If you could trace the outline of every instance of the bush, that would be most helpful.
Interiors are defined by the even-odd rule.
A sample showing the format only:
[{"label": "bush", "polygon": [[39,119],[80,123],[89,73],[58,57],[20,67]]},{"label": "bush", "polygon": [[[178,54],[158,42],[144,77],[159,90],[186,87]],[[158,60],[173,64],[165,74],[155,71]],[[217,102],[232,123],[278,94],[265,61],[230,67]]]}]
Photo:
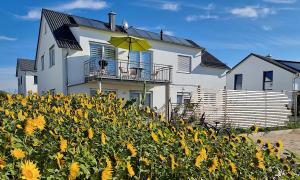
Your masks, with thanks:
[{"label": "bush", "polygon": [[299,175],[299,166],[292,155],[288,154],[284,157],[279,158],[282,147],[282,142],[274,144],[260,142],[255,144],[245,135],[234,135],[230,138],[215,135],[213,131],[206,131],[198,127],[193,127],[183,122],[172,126],[165,121],[162,115],[158,115],[147,108],[141,110],[132,105],[124,106],[123,99],[117,99],[113,93],[106,96],[98,94],[95,98],[84,95],[78,95],[64,96],[60,94],[53,96],[49,95],[41,96],[34,94],[24,98],[19,95],[7,96],[6,100],[0,102],[0,179],[37,178],[62,179],[109,179],[113,177],[117,179],[127,179],[131,177],[138,179],[243,179],[291,178]]}]

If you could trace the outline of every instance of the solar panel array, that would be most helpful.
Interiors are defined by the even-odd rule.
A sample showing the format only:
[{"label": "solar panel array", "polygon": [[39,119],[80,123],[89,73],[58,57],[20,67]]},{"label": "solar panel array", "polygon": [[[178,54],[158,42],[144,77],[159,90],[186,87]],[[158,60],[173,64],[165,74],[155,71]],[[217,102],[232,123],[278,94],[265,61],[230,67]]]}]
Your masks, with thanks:
[{"label": "solar panel array", "polygon": [[[77,24],[83,26],[90,27],[102,30],[109,31],[110,31],[109,27],[103,22],[91,19],[76,16],[72,16],[76,23]],[[129,35],[143,38],[151,40],[155,40],[159,41],[161,40],[160,35],[160,33],[156,33],[139,29],[132,27],[125,31],[129,34]],[[199,46],[195,43],[193,43],[189,40],[168,35],[164,34],[163,35],[163,41],[175,44],[187,46],[191,47],[195,47],[199,48]],[[120,26],[117,26],[117,30],[121,32],[123,31]]]}]

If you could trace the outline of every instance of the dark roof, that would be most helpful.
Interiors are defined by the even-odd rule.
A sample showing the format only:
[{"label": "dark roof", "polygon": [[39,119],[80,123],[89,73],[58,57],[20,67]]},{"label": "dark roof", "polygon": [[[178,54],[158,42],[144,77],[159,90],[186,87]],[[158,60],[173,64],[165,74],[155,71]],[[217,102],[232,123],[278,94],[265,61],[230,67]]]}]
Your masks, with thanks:
[{"label": "dark roof", "polygon": [[202,55],[201,60],[201,64],[205,65],[204,66],[216,68],[225,69],[230,69],[229,67],[217,58],[208,52],[207,51],[203,51],[205,52]]},{"label": "dark roof", "polygon": [[[53,33],[59,47],[64,48],[68,48],[82,50],[82,49],[69,28],[71,26],[81,26],[108,31],[110,31],[109,24],[101,21],[82,17],[56,12],[51,10],[43,9],[42,13],[45,17],[49,25],[51,30]],[[203,49],[198,44],[191,40],[185,39],[163,34],[163,40],[160,39],[160,33],[156,33],[132,27],[125,31],[121,26],[117,25],[115,33],[116,32],[127,34],[151,40],[155,40],[162,41],[170,43],[189,47]]]},{"label": "dark roof", "polygon": [[254,56],[265,61],[277,66],[286,70],[290,72],[295,74],[300,73],[300,62],[294,61],[290,61],[274,59],[274,58],[268,56],[264,56],[253,53],[250,53],[250,54],[236,65],[228,72],[226,73],[229,73],[239,65],[251,56]]},{"label": "dark roof", "polygon": [[16,76],[18,76],[18,68],[21,71],[23,71],[36,72],[35,67],[34,69],[35,63],[35,61],[34,60],[26,59],[18,58],[17,61],[16,72]]},{"label": "dark roof", "polygon": [[82,49],[77,41],[74,36],[69,27],[69,25],[71,25],[75,23],[75,22],[72,16],[65,14],[48,10],[44,9],[43,8],[42,13],[46,19],[52,32],[57,43],[59,48],[67,48],[79,50],[83,50]]}]

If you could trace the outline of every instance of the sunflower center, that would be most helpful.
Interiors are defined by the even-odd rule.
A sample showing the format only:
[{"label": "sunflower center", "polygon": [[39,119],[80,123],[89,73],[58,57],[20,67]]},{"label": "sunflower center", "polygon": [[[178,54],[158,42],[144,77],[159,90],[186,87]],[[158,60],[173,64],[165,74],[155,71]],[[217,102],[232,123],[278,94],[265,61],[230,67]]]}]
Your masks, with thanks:
[{"label": "sunflower center", "polygon": [[26,170],[25,169],[24,174],[25,177],[31,179],[29,178],[33,178],[33,174],[31,170]]}]

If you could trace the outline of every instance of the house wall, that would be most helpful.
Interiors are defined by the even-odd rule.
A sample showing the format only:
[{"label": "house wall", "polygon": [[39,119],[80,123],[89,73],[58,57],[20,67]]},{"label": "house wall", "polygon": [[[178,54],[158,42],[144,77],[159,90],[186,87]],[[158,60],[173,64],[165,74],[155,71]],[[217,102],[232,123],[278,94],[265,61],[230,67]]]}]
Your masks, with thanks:
[{"label": "house wall", "polygon": [[[200,65],[201,61],[201,50],[199,49],[192,48],[165,43],[157,41],[149,41],[152,47],[149,51],[152,51],[152,62],[158,64],[169,65],[173,66],[171,90],[170,94],[172,99],[172,103],[176,103],[177,92],[182,92],[183,89],[190,92],[195,91],[198,84],[204,88],[223,89],[226,83],[225,74],[226,69],[221,69],[205,67]],[[69,93],[76,92],[82,92],[89,93],[89,88],[93,88],[93,85],[89,84],[74,86],[75,85],[84,83],[84,62],[90,59],[90,42],[95,42],[107,44],[111,36],[122,36],[122,34],[104,31],[83,27],[72,27],[71,30],[84,51],[69,51],[69,54],[67,62],[67,66],[69,70],[67,75],[68,77],[68,84],[73,86],[69,88]],[[178,55],[184,55],[192,57],[192,69],[191,73],[183,73],[177,72],[177,61]],[[163,86],[152,87],[154,106],[159,107],[165,104],[165,87]],[[127,60],[128,51],[123,49],[117,49],[117,58],[123,60]],[[124,84],[120,89],[126,89],[127,84]]]},{"label": "house wall", "polygon": [[[43,15],[41,22],[41,26],[39,38],[39,42],[36,60],[37,60],[37,72],[39,80],[38,81],[38,90],[39,94],[42,94],[42,92],[46,92],[50,90],[51,89],[55,89],[56,92],[65,92],[64,85],[63,67],[63,63],[64,57],[63,59],[62,49],[58,47],[54,38],[53,34],[52,34],[47,22],[45,20],[44,16]],[[54,44],[55,52],[55,65],[51,67],[50,68],[49,50]],[[44,55],[44,70],[42,70],[41,59],[42,55]],[[45,35],[45,23],[46,23],[47,33]]]},{"label": "house wall", "polygon": [[23,95],[26,96],[28,95],[28,91],[33,91],[31,92],[36,93],[37,91],[37,84],[34,84],[34,76],[37,74],[33,72],[29,72],[19,71],[18,74],[18,78],[22,76],[23,80],[22,79],[22,83],[20,86],[18,83],[18,93]]},{"label": "house wall", "polygon": [[265,61],[258,58],[254,56],[250,56],[250,57],[239,65],[229,73],[227,74],[226,79],[226,83],[227,89],[234,89],[234,78],[235,74],[243,74],[242,89],[245,90],[253,90],[262,91],[263,89],[263,72],[266,71],[273,71],[273,90],[270,91],[275,91],[279,92],[284,91],[288,94],[289,98],[291,98],[291,93],[290,93],[293,89],[293,82],[295,75],[292,73],[284,69]]}]

